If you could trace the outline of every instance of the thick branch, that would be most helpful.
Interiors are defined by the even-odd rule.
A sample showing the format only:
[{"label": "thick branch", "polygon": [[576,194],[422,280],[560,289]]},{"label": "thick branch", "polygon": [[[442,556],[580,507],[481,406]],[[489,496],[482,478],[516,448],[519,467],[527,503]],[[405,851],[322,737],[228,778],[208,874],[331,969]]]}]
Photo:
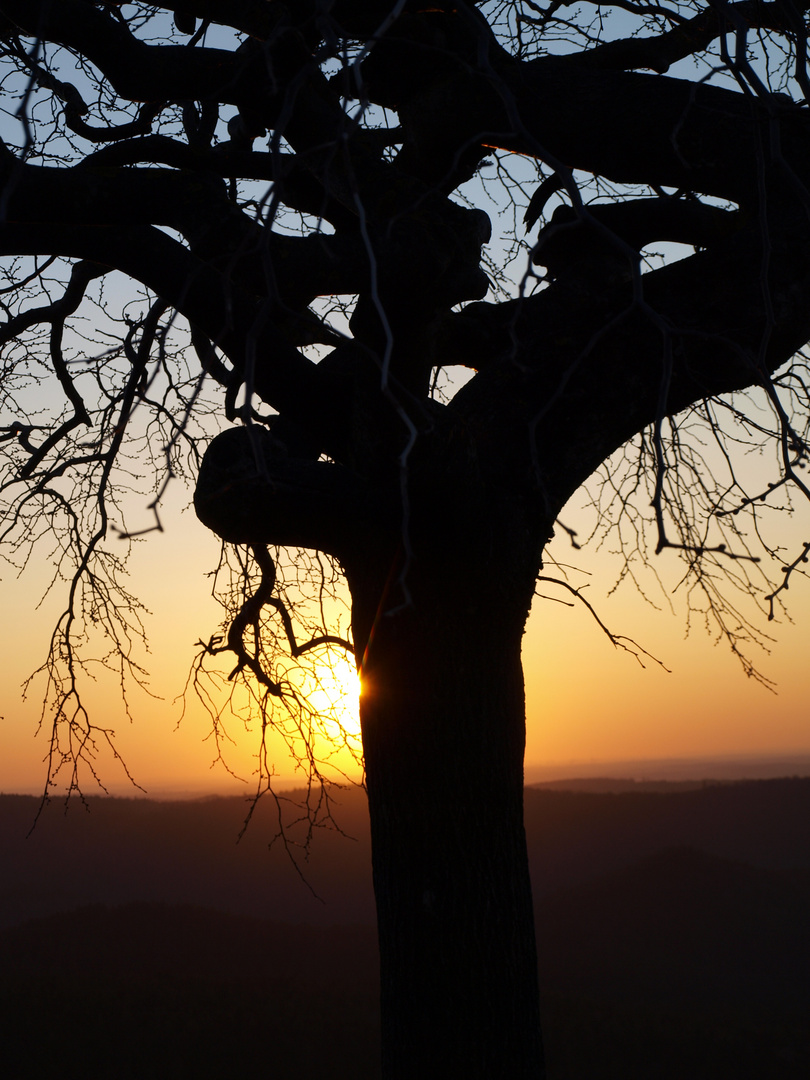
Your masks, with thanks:
[{"label": "thick branch", "polygon": [[233,284],[217,270],[195,258],[184,247],[153,227],[107,228],[58,225],[7,224],[0,226],[0,253],[31,256],[46,251],[62,255],[88,259],[115,268],[143,283],[192,321],[227,355],[251,390],[272,407],[317,433],[320,445],[327,449],[342,444],[343,411],[340,388],[333,386],[314,364],[293,348],[272,321],[272,305],[262,304]]},{"label": "thick branch", "polygon": [[227,144],[219,144],[215,149],[203,152],[180,141],[159,135],[151,135],[105,147],[91,154],[82,162],[82,166],[104,167],[133,165],[149,162],[166,164],[175,168],[213,174],[219,177],[269,181],[275,185],[275,192],[284,204],[300,211],[324,218],[337,227],[357,229],[357,214],[327,196],[323,188],[294,154],[233,149]]},{"label": "thick branch", "polygon": [[458,318],[460,343],[485,340],[485,351],[500,357],[459,392],[446,411],[447,424],[463,423],[478,428],[483,445],[497,443],[501,454],[512,448],[515,462],[528,459],[550,507],[557,512],[576,488],[616,449],[644,427],[701,399],[768,383],[772,374],[810,339],[810,225],[801,200],[777,189],[771,193],[767,251],[759,223],[750,224],[706,251],[643,276],[635,289],[627,283],[600,292],[556,284],[532,297],[502,305],[470,305]]},{"label": "thick branch", "polygon": [[759,2],[755,0],[743,0],[739,3],[716,3],[689,20],[685,20],[664,33],[645,37],[626,38],[608,42],[576,55],[576,60],[591,67],[617,70],[649,69],[659,73],[665,73],[670,66],[687,57],[706,50],[719,35],[733,28],[730,19],[738,20],[748,28],[769,30],[788,35],[795,31],[798,15],[781,2]]},{"label": "thick branch", "polygon": [[252,426],[248,428],[233,428],[216,437],[207,449],[202,462],[194,496],[195,509],[201,521],[226,541],[241,544],[263,544],[318,549],[340,558],[354,550],[374,514],[377,522],[380,508],[362,482],[347,469],[335,463],[288,458],[282,448],[264,428]]},{"label": "thick branch", "polygon": [[[797,107],[780,110],[777,118],[771,106],[722,87],[633,72],[595,69],[584,58],[549,56],[523,63],[507,55],[481,23],[479,52],[487,62],[477,65],[445,65],[439,79],[419,81],[426,47],[416,33],[379,43],[364,68],[369,96],[382,104],[401,101],[400,114],[409,139],[403,149],[438,182],[456,171],[459,155],[483,145],[495,146],[623,182],[679,188],[740,202],[751,201],[756,192],[757,124],[775,123],[795,169],[800,160],[804,174],[809,172],[810,117]],[[415,63],[404,62],[409,54]]]},{"label": "thick branch", "polygon": [[[45,0],[2,0],[0,12],[26,35],[41,38],[74,49],[98,67],[121,96],[133,101],[152,102],[213,99],[238,105],[253,93],[259,92],[261,98],[267,97],[267,71],[262,55],[240,53],[211,48],[188,48],[183,45],[148,45],[135,38],[126,26],[107,13],[82,0],[60,0],[59,4]],[[308,57],[290,39],[274,58],[279,64],[277,75],[281,78],[291,75]]]},{"label": "thick branch", "polygon": [[639,253],[650,245],[666,241],[704,248],[735,233],[746,224],[750,216],[721,209],[695,200],[672,197],[630,200],[623,202],[592,205],[578,210],[566,205],[559,206],[539,235],[537,244],[532,253],[532,261],[547,267],[551,278],[567,272],[577,275],[583,263],[611,262],[624,270],[628,281],[633,267],[637,266]]},{"label": "thick branch", "polygon": [[46,168],[22,164],[6,155],[3,180],[8,184],[5,215],[7,222],[82,226],[163,225],[177,230],[189,240],[193,253],[205,259],[213,259],[245,287],[258,295],[267,295],[293,307],[304,307],[316,297],[357,292],[368,285],[368,258],[358,237],[315,235],[297,238],[273,232],[248,217],[228,199],[224,183],[210,172],[172,171],[158,168],[118,169],[80,167],[73,169]]}]

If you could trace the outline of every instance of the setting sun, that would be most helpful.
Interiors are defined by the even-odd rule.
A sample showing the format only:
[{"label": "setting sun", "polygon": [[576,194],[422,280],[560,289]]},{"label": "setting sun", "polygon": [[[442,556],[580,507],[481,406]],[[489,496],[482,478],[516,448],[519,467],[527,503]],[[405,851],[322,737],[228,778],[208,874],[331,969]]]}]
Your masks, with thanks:
[{"label": "setting sun", "polygon": [[286,718],[277,712],[274,721],[277,730],[284,740],[292,757],[300,764],[308,762],[307,768],[315,764],[318,770],[334,771],[342,777],[355,777],[362,767],[362,744],[360,732],[359,707],[360,680],[351,657],[333,649],[327,656],[306,655],[286,670],[285,679],[289,694],[285,702]]},{"label": "setting sun", "polygon": [[310,707],[317,712],[323,726],[324,734],[330,733],[338,742],[344,738],[360,741],[359,697],[361,692],[361,682],[351,657],[334,655],[326,662],[316,665],[306,672],[301,689]]}]

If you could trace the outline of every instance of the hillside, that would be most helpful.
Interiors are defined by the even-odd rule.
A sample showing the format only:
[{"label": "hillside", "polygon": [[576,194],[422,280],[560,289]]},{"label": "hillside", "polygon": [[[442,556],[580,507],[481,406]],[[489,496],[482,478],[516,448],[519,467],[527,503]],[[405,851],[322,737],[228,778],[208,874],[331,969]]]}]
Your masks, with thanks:
[{"label": "hillside", "polygon": [[[0,858],[5,871],[0,888],[0,1073],[20,1080],[60,1077],[228,1080],[267,1060],[275,1077],[370,1078],[376,1075],[376,962],[368,844],[361,792],[341,792],[335,811],[341,830],[318,830],[302,870],[318,899],[300,877],[283,846],[266,847],[275,827],[275,808],[266,804],[240,843],[236,842],[245,808],[240,800],[158,803],[141,800],[97,800],[85,810],[49,807],[27,840],[36,800],[0,797]],[[810,780],[780,780],[650,792],[587,793],[531,788],[526,791],[527,829],[534,880],[550,1080],[748,1079],[792,1080],[810,1074]]]}]

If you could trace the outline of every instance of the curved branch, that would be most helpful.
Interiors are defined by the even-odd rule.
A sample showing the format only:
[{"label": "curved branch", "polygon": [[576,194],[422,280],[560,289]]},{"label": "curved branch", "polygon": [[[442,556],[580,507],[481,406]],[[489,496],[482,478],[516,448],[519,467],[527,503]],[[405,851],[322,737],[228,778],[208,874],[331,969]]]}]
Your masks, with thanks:
[{"label": "curved branch", "polygon": [[363,482],[346,468],[336,463],[285,457],[282,448],[264,428],[251,427],[230,429],[217,436],[209,446],[202,460],[194,498],[195,510],[201,521],[223,539],[232,543],[317,549],[340,558],[355,547],[371,519],[372,509],[378,514],[380,505],[373,506],[371,493]]},{"label": "curved branch", "polygon": [[715,3],[689,20],[685,20],[666,32],[647,37],[624,38],[605,43],[575,55],[575,60],[593,68],[616,70],[649,69],[663,74],[674,64],[687,57],[706,50],[717,37],[727,30],[730,19],[741,20],[748,28],[770,30],[790,36],[796,31],[796,17],[784,3],[743,0],[738,3]]},{"label": "curved branch", "polygon": [[645,667],[642,656],[647,657],[669,674],[671,670],[659,659],[628,636],[614,633],[602,620],[594,607],[584,596],[581,588],[577,588],[563,579],[539,574],[537,581],[556,585],[566,590],[585,606],[599,627],[614,647],[627,652],[635,658],[641,667]]},{"label": "curved branch", "polygon": [[86,259],[117,269],[143,283],[198,326],[229,358],[251,390],[272,407],[300,423],[305,429],[316,431],[318,444],[334,451],[343,444],[345,424],[341,388],[291,344],[273,321],[274,306],[246,293],[216,269],[198,259],[160,230],[142,225],[130,228],[100,228],[46,224],[0,224],[0,254],[33,255],[45,251]]},{"label": "curved branch", "polygon": [[[289,300],[304,297],[306,301],[345,287],[347,292],[358,285],[357,274],[350,269],[345,282],[336,282],[334,269],[347,254],[345,245],[330,258],[313,258],[313,245],[334,242],[332,237],[289,237],[274,233],[250,218],[229,200],[225,184],[212,173],[197,173],[156,168],[118,169],[80,167],[72,169],[33,166],[5,157],[0,177],[6,186],[5,218],[7,222],[83,226],[162,225],[179,231],[189,242],[194,254],[215,258],[223,265],[238,263],[238,273],[255,278],[253,292],[265,294],[268,284],[260,263],[262,254],[279,263],[284,291],[278,294]],[[321,283],[315,280],[324,272],[333,280]]]},{"label": "curved branch", "polygon": [[[248,60],[245,54],[212,48],[188,48],[184,45],[149,45],[135,38],[124,23],[112,17],[109,13],[81,0],[60,0],[59,4],[44,0],[3,0],[0,12],[26,35],[44,38],[75,50],[96,65],[121,96],[133,101],[154,102],[214,99],[237,105],[268,80],[265,61],[254,52]],[[296,49],[294,35],[285,35],[284,46],[274,58],[279,64],[279,75],[288,75],[309,58],[301,48]]]},{"label": "curved branch", "polygon": [[465,386],[447,407],[442,423],[453,424],[463,416],[465,423],[498,432],[504,446],[513,445],[521,458],[531,451],[535,474],[551,509],[559,510],[571,494],[613,451],[646,426],[701,399],[771,382],[771,374],[810,339],[810,224],[802,201],[783,190],[771,192],[767,263],[760,224],[757,220],[703,252],[600,293],[559,283],[531,297],[499,305],[470,305],[458,318],[462,341],[473,336],[465,323],[475,322],[488,350],[500,356]]},{"label": "curved branch", "polygon": [[642,199],[577,208],[562,205],[555,210],[548,224],[540,231],[537,244],[532,252],[532,262],[546,266],[551,276],[555,277],[583,262],[603,260],[623,264],[629,281],[631,264],[636,265],[640,251],[652,244],[666,241],[704,248],[734,234],[746,224],[750,216],[704,204],[696,200],[670,197]]},{"label": "curved branch", "polygon": [[[27,309],[0,325],[0,346],[15,338],[29,328],[41,322],[64,322],[68,316],[75,312],[84,298],[87,287],[91,281],[109,272],[109,267],[85,261],[75,264],[71,271],[70,279],[62,297],[50,304]],[[25,285],[28,281],[21,281],[19,285]]]},{"label": "curved branch", "polygon": [[65,111],[65,121],[68,128],[89,141],[105,143],[113,143],[140,135],[148,135],[153,121],[159,114],[163,106],[162,103],[148,103],[140,106],[136,119],[122,124],[99,127],[92,126],[83,119],[78,109],[69,107]]},{"label": "curved branch", "polygon": [[484,59],[474,67],[459,65],[443,68],[441,79],[419,81],[425,59],[418,18],[410,42],[402,30],[395,41],[378,43],[368,67],[367,93],[378,104],[401,98],[400,114],[411,144],[418,146],[418,161],[428,162],[433,179],[454,175],[459,154],[477,146],[493,146],[596,174],[617,182],[649,184],[699,192],[740,203],[756,196],[757,124],[776,123],[793,166],[806,175],[810,169],[810,116],[797,107],[775,110],[771,101],[762,102],[725,88],[662,76],[594,67],[587,60],[588,53],[571,56],[548,55],[524,63],[507,54],[482,21],[479,27],[479,55]]}]

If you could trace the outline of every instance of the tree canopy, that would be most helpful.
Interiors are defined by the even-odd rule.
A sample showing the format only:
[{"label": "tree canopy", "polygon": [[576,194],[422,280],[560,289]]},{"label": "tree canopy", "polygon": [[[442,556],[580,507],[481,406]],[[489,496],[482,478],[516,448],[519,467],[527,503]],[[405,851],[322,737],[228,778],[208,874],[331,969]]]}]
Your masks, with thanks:
[{"label": "tree canopy", "polygon": [[[117,501],[132,487],[149,490],[156,515],[170,475],[190,476],[199,518],[235,549],[237,583],[223,633],[204,644],[202,659],[229,649],[267,719],[290,696],[273,652],[353,647],[365,688],[361,712],[380,916],[388,1075],[434,1075],[467,1052],[472,1076],[537,1075],[536,996],[517,1006],[508,986],[530,987],[534,958],[520,809],[524,723],[519,641],[548,541],[569,498],[608,461],[596,505],[633,548],[648,517],[654,550],[678,549],[700,608],[745,663],[751,628],[724,586],[737,584],[771,617],[810,548],[778,553],[759,528],[762,509],[806,496],[808,399],[804,346],[810,337],[810,133],[805,9],[789,0],[598,4],[348,0],[193,0],[171,4],[0,1],[2,68],[0,423],[4,539],[23,561],[37,537],[49,537],[70,596],[50,649],[55,765],[86,759],[95,728],[80,704],[77,645],[97,626],[117,645],[107,660],[125,670],[140,614],[105,539],[114,524],[125,533]],[[279,573],[286,564],[291,582],[311,581],[317,613],[337,574],[346,575],[352,599],[351,628],[295,622],[296,606]],[[475,851],[454,827],[461,791],[491,800]],[[767,487],[745,481],[745,455],[771,446]],[[463,947],[494,922],[478,968],[460,977]],[[484,897],[495,876],[509,882],[488,924]],[[433,978],[452,923],[459,945]],[[419,1025],[401,1004],[420,997]]]}]

